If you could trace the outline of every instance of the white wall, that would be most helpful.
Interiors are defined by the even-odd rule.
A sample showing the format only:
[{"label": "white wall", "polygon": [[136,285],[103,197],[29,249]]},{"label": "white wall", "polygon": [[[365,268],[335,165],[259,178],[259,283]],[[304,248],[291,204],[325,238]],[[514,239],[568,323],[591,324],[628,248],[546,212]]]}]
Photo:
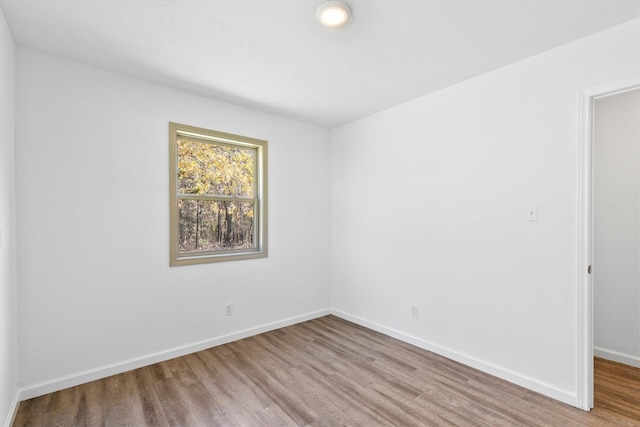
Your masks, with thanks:
[{"label": "white wall", "polygon": [[[578,149],[577,134],[579,89],[640,74],[639,20],[635,20],[338,128],[332,132],[332,215],[331,272],[333,308],[342,315],[577,406],[577,217]],[[528,205],[539,205],[539,222],[525,222]],[[419,306],[419,318],[410,317],[412,303]]]},{"label": "white wall", "polygon": [[[157,360],[324,313],[330,306],[329,265],[329,134],[329,130],[156,85],[30,50],[18,49],[17,88],[17,163],[19,238],[21,380],[27,397]],[[269,258],[169,268],[168,125],[170,121],[269,140]],[[223,313],[225,303],[234,303],[234,314],[226,318]]]},{"label": "white wall", "polygon": [[0,9],[0,423],[8,424],[12,415],[18,388],[18,336],[16,256],[17,252],[16,237],[16,191],[15,168],[15,49],[13,39],[7,26],[3,12]]},{"label": "white wall", "polygon": [[597,356],[640,367],[640,89],[599,99],[594,102],[594,174],[593,182],[594,262],[593,278],[594,284],[594,351]]}]

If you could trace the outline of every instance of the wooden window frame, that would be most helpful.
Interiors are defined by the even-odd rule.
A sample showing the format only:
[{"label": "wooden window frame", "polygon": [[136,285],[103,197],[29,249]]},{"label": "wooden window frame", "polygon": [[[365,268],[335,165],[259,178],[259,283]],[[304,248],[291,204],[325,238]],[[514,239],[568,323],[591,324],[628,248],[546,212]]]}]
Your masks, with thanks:
[{"label": "wooden window frame", "polygon": [[[169,127],[170,220],[170,266],[178,266],[268,257],[267,245],[267,141],[218,131],[170,122]],[[251,148],[256,150],[254,193],[252,198],[245,198],[216,195],[186,195],[178,193],[178,141],[179,137],[187,137],[192,140],[202,142],[235,147]],[[254,237],[257,246],[251,249],[234,249],[183,254],[179,252],[178,241],[179,237],[178,204],[179,199],[207,200],[216,201],[253,201],[255,205],[254,212],[255,217],[254,228]]]}]

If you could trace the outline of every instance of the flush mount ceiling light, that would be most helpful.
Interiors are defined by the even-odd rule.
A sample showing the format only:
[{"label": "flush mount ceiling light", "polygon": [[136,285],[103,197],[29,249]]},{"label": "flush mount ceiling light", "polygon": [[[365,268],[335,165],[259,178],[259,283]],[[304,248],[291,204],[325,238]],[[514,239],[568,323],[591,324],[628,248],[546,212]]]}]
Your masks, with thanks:
[{"label": "flush mount ceiling light", "polygon": [[328,27],[339,27],[347,23],[351,13],[351,10],[348,5],[341,1],[327,1],[319,6],[316,13],[317,19],[324,25]]}]

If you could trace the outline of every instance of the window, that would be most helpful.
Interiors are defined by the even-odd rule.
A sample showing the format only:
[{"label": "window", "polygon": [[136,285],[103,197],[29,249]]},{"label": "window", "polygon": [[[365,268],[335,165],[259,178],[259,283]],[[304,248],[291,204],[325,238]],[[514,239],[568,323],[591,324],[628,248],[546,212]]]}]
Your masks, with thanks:
[{"label": "window", "polygon": [[170,123],[170,198],[171,202],[170,227],[170,263],[173,266],[263,257],[267,257],[267,141],[183,125]]}]

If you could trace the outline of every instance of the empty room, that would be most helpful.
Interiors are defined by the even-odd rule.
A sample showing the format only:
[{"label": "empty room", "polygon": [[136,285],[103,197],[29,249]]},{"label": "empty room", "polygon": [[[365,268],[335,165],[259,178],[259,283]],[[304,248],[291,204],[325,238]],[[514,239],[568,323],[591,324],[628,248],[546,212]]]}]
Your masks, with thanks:
[{"label": "empty room", "polygon": [[0,423],[5,426],[483,426],[638,426],[640,415],[640,0],[0,0]]}]

